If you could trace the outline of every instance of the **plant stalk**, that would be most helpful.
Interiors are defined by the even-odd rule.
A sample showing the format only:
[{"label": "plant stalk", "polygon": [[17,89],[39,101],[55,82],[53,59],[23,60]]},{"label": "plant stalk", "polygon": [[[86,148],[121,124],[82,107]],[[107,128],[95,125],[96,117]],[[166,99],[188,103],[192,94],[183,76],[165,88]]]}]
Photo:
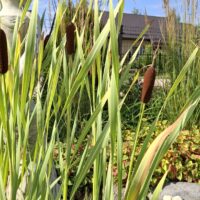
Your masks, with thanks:
[{"label": "plant stalk", "polygon": [[139,120],[137,126],[136,132],[135,134],[133,148],[132,152],[131,157],[129,168],[128,178],[127,181],[126,187],[127,189],[130,181],[131,176],[132,178],[132,173],[133,165],[135,154],[137,144],[138,140],[138,138],[142,122],[143,114],[144,116],[145,103],[141,103],[140,110],[140,115]]}]

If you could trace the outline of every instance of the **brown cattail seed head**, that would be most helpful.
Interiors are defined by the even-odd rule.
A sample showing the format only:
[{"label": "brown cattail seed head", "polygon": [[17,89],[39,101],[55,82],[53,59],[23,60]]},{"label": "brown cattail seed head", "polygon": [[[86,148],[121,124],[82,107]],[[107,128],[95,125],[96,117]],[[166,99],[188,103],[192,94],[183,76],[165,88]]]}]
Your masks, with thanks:
[{"label": "brown cattail seed head", "polygon": [[142,88],[141,101],[144,103],[148,103],[151,97],[153,88],[154,86],[155,79],[156,73],[155,68],[152,66],[150,66],[147,70],[144,75],[144,80]]},{"label": "brown cattail seed head", "polygon": [[44,50],[49,40],[50,36],[50,34],[49,34],[45,36],[44,43]]},{"label": "brown cattail seed head", "polygon": [[66,47],[67,54],[70,55],[74,53],[75,51],[75,29],[76,29],[74,24],[72,22],[68,24],[66,28],[66,36],[67,40]]},{"label": "brown cattail seed head", "polygon": [[1,74],[5,74],[8,70],[8,57],[7,42],[6,36],[5,32],[1,29],[0,30],[0,72]]}]

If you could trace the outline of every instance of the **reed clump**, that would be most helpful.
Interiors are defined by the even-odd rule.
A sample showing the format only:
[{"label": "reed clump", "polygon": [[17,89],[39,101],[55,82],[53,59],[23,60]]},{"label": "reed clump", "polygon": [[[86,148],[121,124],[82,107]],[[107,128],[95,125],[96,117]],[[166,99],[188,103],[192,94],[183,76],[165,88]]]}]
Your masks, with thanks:
[{"label": "reed clump", "polygon": [[[177,11],[173,8],[171,6],[169,1],[163,0],[163,4],[165,9],[166,15],[166,24],[160,28],[163,33],[163,52],[165,52],[165,61],[163,68],[165,73],[170,80],[172,84],[174,83],[179,74],[183,69],[183,67],[194,50],[199,42],[198,40],[199,36],[199,30],[197,25],[198,21],[197,9],[198,7],[198,0],[184,0],[182,4],[181,13],[177,13]],[[179,86],[173,96],[168,103],[168,105],[165,113],[166,113],[171,120],[175,120],[174,119],[176,115],[195,89],[197,85],[200,85],[200,60],[198,55],[194,61],[185,75],[185,80],[180,83]],[[200,125],[199,122],[200,116],[200,112],[197,111],[193,118],[192,123]]]},{"label": "reed clump", "polygon": [[[84,15],[86,9],[81,9],[81,2],[71,15],[69,19],[64,18],[69,8],[63,1],[59,1],[57,8],[55,20],[49,44],[43,47],[43,37],[38,41],[36,37],[38,20],[38,0],[34,0],[29,26],[22,44],[17,36],[18,29],[13,33],[16,40],[9,53],[11,69],[5,78],[0,75],[0,199],[5,200],[7,195],[6,187],[11,188],[9,196],[14,200],[19,195],[24,199],[75,199],[80,190],[82,199],[113,199],[116,180],[118,199],[133,200],[145,199],[148,193],[151,178],[161,159],[174,141],[185,124],[192,114],[200,100],[200,88],[191,97],[181,116],[168,128],[155,139],[150,146],[152,133],[156,125],[152,123],[152,127],[149,131],[136,160],[135,155],[139,140],[140,130],[146,103],[150,100],[156,73],[154,67],[149,67],[145,75],[145,80],[142,93],[140,116],[134,140],[128,177],[124,182],[123,160],[124,156],[121,112],[126,98],[130,90],[139,78],[140,71],[133,75],[129,72],[137,58],[143,39],[132,56],[129,63],[125,64],[126,59],[131,49],[126,53],[122,59],[119,57],[118,38],[123,16],[124,0],[119,0],[115,9],[110,0],[109,19],[102,28],[99,18],[103,15],[99,10],[98,1],[90,0],[86,17],[81,27],[77,22],[81,17],[79,13],[80,9]],[[23,46],[25,49],[24,73],[21,79],[18,72],[20,53]],[[32,122],[37,135],[32,154],[28,148]],[[123,99],[119,96],[123,85],[130,76],[133,80]],[[84,94],[88,99],[88,114],[85,118],[81,113],[82,99]],[[1,51],[1,63],[8,68],[6,51]],[[55,161],[53,155],[57,156],[56,164],[58,176],[52,177]],[[24,13],[26,13],[32,1],[26,1]],[[92,32],[88,28],[88,22],[93,18]],[[123,192],[124,184],[126,184],[126,190],[123,199]],[[59,33],[62,23],[64,28],[63,32]],[[0,37],[5,38],[5,34],[2,31]],[[93,189],[88,190],[89,183]],[[7,48],[4,40],[4,50]],[[87,75],[91,69],[91,76]],[[117,174],[112,170],[116,168]],[[189,60],[194,59],[194,54]],[[88,188],[83,191],[83,186]],[[141,38],[147,29],[139,37]],[[74,23],[64,24],[71,21]],[[76,56],[67,56],[72,54]]]}]

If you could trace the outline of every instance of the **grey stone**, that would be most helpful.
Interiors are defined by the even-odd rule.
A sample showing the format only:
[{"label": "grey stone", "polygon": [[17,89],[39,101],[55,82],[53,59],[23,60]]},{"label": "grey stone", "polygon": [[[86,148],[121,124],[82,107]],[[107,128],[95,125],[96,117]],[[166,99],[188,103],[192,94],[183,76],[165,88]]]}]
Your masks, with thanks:
[{"label": "grey stone", "polygon": [[[113,191],[114,193],[114,200],[119,200],[118,197],[118,189],[117,185],[114,185]],[[125,188],[122,188],[122,199],[124,199],[125,193]]]},{"label": "grey stone", "polygon": [[171,199],[173,200],[181,200],[183,199],[179,196],[176,196]]},{"label": "grey stone", "polygon": [[[23,176],[19,186],[17,190],[15,199],[18,200],[24,200],[28,199],[26,197],[28,179],[30,178],[31,173],[33,173],[36,169],[36,164],[32,162],[30,162],[28,167],[26,171],[25,172],[24,176]],[[6,197],[6,199],[12,199],[11,181],[11,178],[9,174],[8,178],[5,195]],[[60,189],[60,186],[57,182],[51,190],[52,194],[54,198],[55,200],[57,195],[58,194]],[[57,178],[57,176],[56,171],[54,166],[53,164],[50,179],[50,183],[53,183]],[[22,160],[20,163],[19,174],[19,176],[21,176],[22,170]]]},{"label": "grey stone", "polygon": [[[179,182],[175,183],[171,183],[167,185],[163,188],[163,190],[160,195],[159,200],[163,200],[163,197],[167,195],[171,196],[173,200],[196,200],[200,200],[200,185],[195,183]],[[179,196],[179,199],[178,198]]]}]

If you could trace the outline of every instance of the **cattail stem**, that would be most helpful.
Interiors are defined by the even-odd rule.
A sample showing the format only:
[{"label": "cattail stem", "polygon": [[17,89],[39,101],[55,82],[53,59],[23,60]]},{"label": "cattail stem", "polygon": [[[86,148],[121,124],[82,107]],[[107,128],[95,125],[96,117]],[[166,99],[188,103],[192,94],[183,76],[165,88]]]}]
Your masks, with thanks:
[{"label": "cattail stem", "polygon": [[131,176],[132,178],[133,172],[132,174],[133,170],[133,165],[135,154],[136,149],[138,141],[138,138],[142,122],[142,119],[144,115],[145,105],[144,103],[141,103],[140,108],[140,115],[139,120],[137,126],[136,132],[135,134],[133,147],[131,157],[129,168],[129,171],[127,181],[126,189],[127,191],[128,187],[130,181]]}]

